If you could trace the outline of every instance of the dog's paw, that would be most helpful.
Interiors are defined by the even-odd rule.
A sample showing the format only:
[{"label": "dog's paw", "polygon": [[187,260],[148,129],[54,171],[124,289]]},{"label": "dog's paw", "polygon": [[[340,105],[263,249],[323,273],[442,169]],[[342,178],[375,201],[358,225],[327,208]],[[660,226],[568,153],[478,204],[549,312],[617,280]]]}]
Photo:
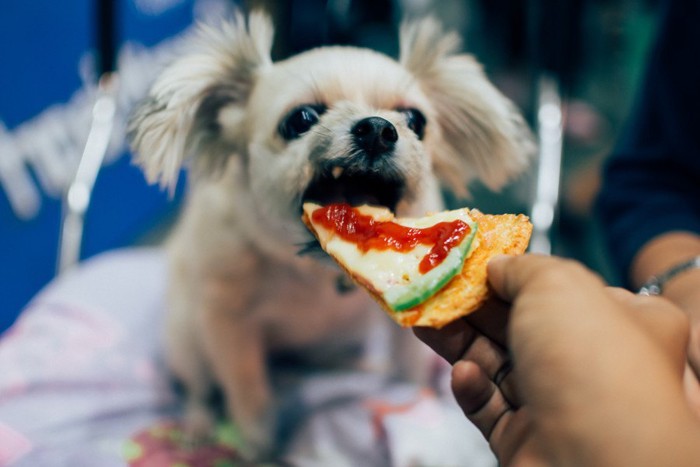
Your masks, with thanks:
[{"label": "dog's paw", "polygon": [[184,444],[192,449],[196,448],[209,443],[213,441],[215,436],[216,417],[210,408],[205,403],[192,401],[187,404],[184,416],[184,425],[183,430]]},{"label": "dog's paw", "polygon": [[277,452],[276,433],[276,417],[273,410],[263,416],[254,420],[240,421],[239,425],[242,438],[244,442],[244,446],[242,453],[248,460],[263,461],[273,460]]}]

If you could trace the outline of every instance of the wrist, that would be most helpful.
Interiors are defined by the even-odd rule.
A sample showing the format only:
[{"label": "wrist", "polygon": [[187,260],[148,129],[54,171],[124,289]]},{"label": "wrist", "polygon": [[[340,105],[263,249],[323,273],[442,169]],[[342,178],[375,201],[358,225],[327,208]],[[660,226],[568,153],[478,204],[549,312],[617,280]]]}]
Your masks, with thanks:
[{"label": "wrist", "polygon": [[[675,268],[688,262],[694,258],[700,256],[700,236],[689,232],[672,232],[653,239],[642,248],[634,259],[630,273],[630,277],[634,286],[639,289],[653,277],[660,277],[670,272]],[[666,278],[665,285],[670,287],[672,282],[676,282],[678,278],[688,275],[694,269],[691,266],[673,274],[671,278]]]},{"label": "wrist", "polygon": [[693,272],[700,269],[700,255],[677,262],[659,274],[652,275],[640,288],[639,293],[643,295],[660,295],[675,281],[688,277],[692,277]]}]

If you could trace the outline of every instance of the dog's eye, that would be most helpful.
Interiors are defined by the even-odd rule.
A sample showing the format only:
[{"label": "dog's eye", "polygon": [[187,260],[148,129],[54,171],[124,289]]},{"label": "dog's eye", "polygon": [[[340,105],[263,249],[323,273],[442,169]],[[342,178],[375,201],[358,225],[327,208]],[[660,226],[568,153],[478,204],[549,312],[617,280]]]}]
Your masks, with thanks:
[{"label": "dog's eye", "polygon": [[307,132],[310,128],[318,122],[320,116],[325,110],[325,106],[321,105],[303,105],[296,108],[289,112],[279,125],[279,134],[286,140],[292,140]]},{"label": "dog's eye", "polygon": [[403,108],[397,110],[405,115],[406,121],[409,128],[417,135],[418,139],[422,140],[424,135],[426,123],[426,119],[422,112],[417,109],[413,108]]}]

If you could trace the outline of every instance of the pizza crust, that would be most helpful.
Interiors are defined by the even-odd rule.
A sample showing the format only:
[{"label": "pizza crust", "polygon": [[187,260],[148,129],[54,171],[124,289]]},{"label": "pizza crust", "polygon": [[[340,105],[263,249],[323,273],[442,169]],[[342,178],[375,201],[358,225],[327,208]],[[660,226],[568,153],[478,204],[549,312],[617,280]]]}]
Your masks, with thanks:
[{"label": "pizza crust", "polygon": [[493,257],[500,254],[516,255],[524,253],[528,246],[532,230],[532,225],[527,216],[510,214],[496,215],[486,215],[477,210],[470,210],[470,216],[478,223],[477,238],[479,242],[478,246],[467,259],[461,272],[439,292],[423,303],[409,310],[399,313],[387,309],[393,320],[405,327],[414,326],[422,326],[440,328],[461,317],[465,316],[478,309],[488,298],[491,292],[487,279],[487,263]]},{"label": "pizza crust", "polygon": [[[391,319],[403,327],[419,326],[439,328],[478,309],[490,296],[491,291],[487,281],[487,263],[493,257],[500,254],[516,255],[524,253],[528,246],[533,226],[526,215],[518,214],[486,215],[475,209],[471,209],[468,214],[478,225],[476,239],[477,245],[465,262],[462,271],[437,293],[424,302],[412,308],[399,312],[392,310],[375,290],[363,280],[355,275],[342,264],[338,263],[356,283],[365,288],[387,313]],[[305,223],[314,234],[319,237],[305,213],[303,219]],[[322,248],[326,245],[323,239],[319,238]]]}]

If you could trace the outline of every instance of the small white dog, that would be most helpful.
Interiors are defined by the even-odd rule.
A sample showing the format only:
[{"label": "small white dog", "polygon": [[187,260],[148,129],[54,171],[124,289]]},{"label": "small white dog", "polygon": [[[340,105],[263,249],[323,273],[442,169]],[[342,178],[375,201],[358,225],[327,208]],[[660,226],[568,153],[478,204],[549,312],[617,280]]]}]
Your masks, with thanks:
[{"label": "small white dog", "polygon": [[[202,27],[191,48],[163,71],[130,123],[131,140],[149,180],[172,188],[183,163],[191,162],[194,174],[186,208],[169,242],[171,269],[167,353],[171,367],[188,391],[185,422],[194,436],[205,435],[213,420],[205,402],[214,383],[222,388],[228,413],[236,422],[258,456],[274,446],[274,395],[270,388],[267,359],[271,353],[293,349],[319,356],[336,355],[367,334],[369,327],[387,324],[413,343],[415,336],[389,322],[362,291],[339,287],[340,270],[314,257],[298,255],[299,248],[313,239],[300,219],[302,201],[385,204],[399,216],[419,215],[442,209],[441,185],[463,196],[469,181],[477,178],[496,190],[525,167],[533,148],[530,131],[513,105],[488,82],[479,64],[470,56],[456,53],[460,37],[443,33],[437,21],[426,19],[401,27],[399,61],[367,49],[339,46],[318,48],[273,64],[270,55],[274,28],[265,14],[253,13],[247,19],[240,15],[217,28]],[[405,345],[400,345],[394,365],[402,371],[421,373],[420,365]]]}]

